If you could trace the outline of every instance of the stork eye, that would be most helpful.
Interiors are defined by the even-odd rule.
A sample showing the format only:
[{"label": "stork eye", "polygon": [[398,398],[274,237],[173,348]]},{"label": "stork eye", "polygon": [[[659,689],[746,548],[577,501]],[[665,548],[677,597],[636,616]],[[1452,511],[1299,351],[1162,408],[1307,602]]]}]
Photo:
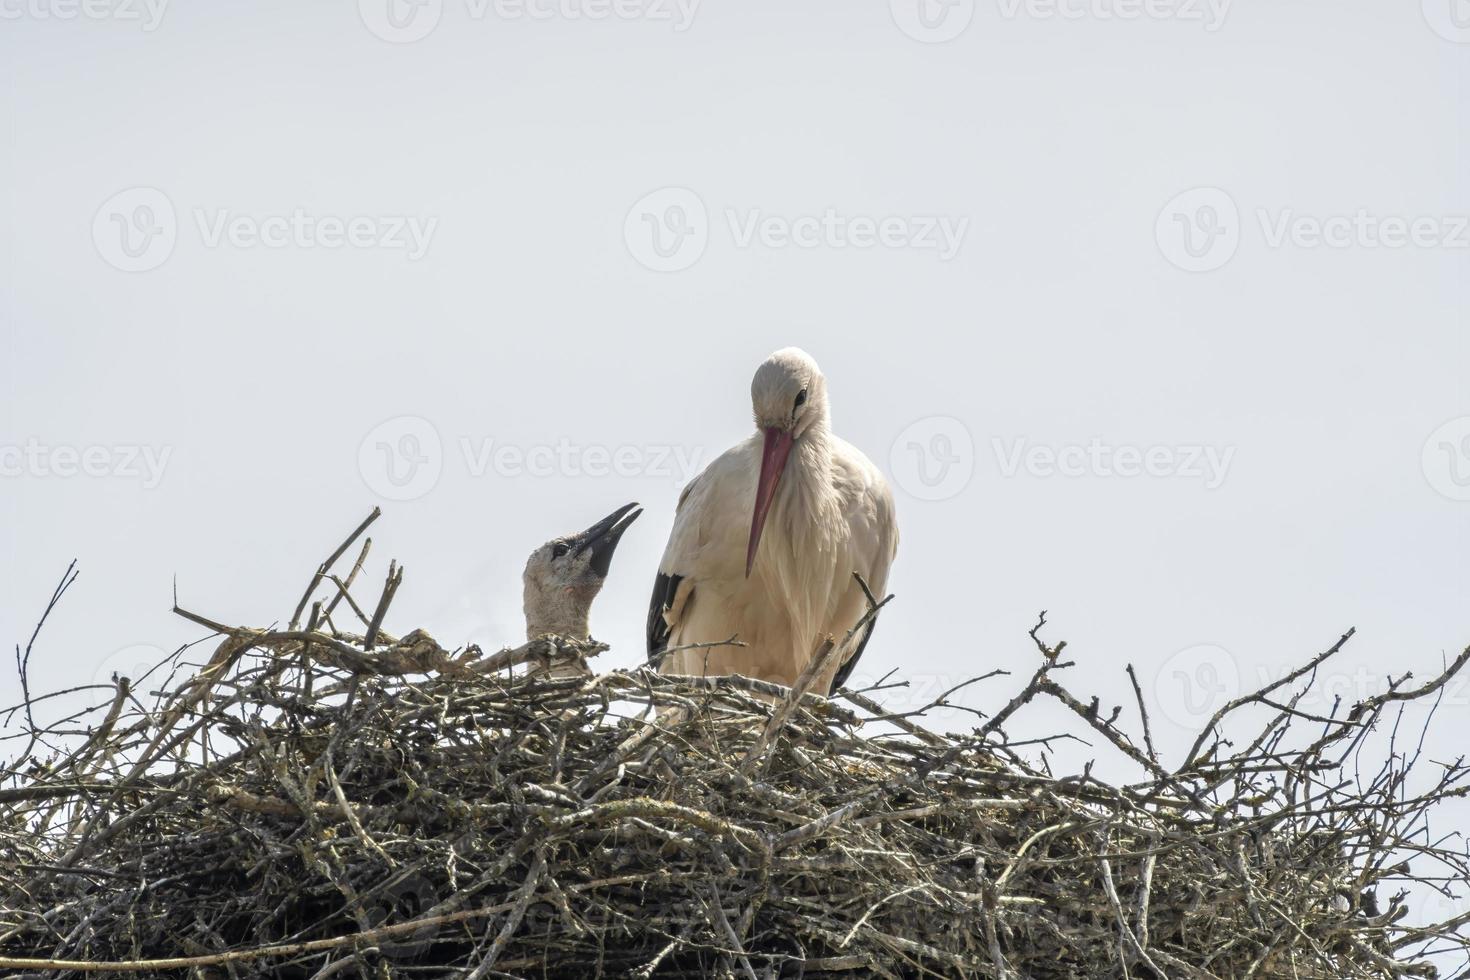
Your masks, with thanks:
[{"label": "stork eye", "polygon": [[568,545],[559,542],[554,545],[552,551],[552,555],[553,559],[558,559],[566,555],[569,550]]},{"label": "stork eye", "polygon": [[796,397],[795,402],[795,408],[799,409],[806,403],[808,394],[807,389],[803,388]]}]

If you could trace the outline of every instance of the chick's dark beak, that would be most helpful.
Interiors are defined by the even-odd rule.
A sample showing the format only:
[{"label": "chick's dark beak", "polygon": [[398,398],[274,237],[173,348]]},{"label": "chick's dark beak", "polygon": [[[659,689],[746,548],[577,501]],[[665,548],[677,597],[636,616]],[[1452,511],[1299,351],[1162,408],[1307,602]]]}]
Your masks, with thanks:
[{"label": "chick's dark beak", "polygon": [[592,550],[589,566],[599,577],[607,576],[613,554],[624,531],[643,512],[637,503],[631,503],[620,508],[573,538],[573,552],[579,554],[585,550]]}]

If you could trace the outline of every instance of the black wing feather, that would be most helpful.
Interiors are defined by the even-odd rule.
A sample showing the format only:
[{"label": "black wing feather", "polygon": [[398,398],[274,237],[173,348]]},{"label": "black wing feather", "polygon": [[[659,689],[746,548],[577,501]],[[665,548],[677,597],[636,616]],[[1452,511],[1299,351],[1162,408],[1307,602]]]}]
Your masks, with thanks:
[{"label": "black wing feather", "polygon": [[835,675],[830,689],[829,694],[836,691],[844,685],[861,657],[876,625],[876,615],[868,624],[863,633],[854,652],[840,668]]},{"label": "black wing feather", "polygon": [[648,660],[656,665],[667,648],[670,632],[668,625],[664,618],[665,611],[671,607],[684,576],[658,572],[656,577],[650,602],[646,631]]}]

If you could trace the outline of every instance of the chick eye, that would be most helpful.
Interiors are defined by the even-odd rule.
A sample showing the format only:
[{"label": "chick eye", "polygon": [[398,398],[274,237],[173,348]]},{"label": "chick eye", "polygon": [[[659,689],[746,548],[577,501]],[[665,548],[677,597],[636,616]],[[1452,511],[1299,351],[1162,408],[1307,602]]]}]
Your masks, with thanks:
[{"label": "chick eye", "polygon": [[569,549],[565,543],[558,543],[553,546],[552,555],[553,559],[557,559],[566,555]]},{"label": "chick eye", "polygon": [[799,409],[806,403],[808,392],[805,388],[800,391],[795,400],[795,408]]}]

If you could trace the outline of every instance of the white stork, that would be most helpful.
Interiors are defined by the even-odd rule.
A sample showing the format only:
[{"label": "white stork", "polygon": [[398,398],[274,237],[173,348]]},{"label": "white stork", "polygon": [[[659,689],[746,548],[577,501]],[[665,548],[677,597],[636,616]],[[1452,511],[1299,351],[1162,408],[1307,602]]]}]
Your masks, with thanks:
[{"label": "white stork", "polygon": [[[772,354],[756,371],[751,388],[757,433],[715,459],[681,494],[674,525],[656,577],[647,625],[648,655],[670,674],[739,674],[787,685],[793,685],[826,635],[840,643],[868,611],[867,599],[852,575],[857,572],[881,598],[898,542],[893,497],[880,471],[861,451],[831,433],[826,382],[815,361],[801,349],[787,348]],[[871,635],[872,621],[837,656],[811,689],[826,694],[846,681]],[[718,644],[735,636],[747,645],[679,650],[696,644]]]},{"label": "white stork", "polygon": [[642,512],[636,503],[626,505],[580,533],[554,539],[537,548],[530,556],[523,574],[523,599],[528,641],[552,634],[581,642],[589,638],[588,620],[592,603],[602,588],[614,552],[623,533]]}]

